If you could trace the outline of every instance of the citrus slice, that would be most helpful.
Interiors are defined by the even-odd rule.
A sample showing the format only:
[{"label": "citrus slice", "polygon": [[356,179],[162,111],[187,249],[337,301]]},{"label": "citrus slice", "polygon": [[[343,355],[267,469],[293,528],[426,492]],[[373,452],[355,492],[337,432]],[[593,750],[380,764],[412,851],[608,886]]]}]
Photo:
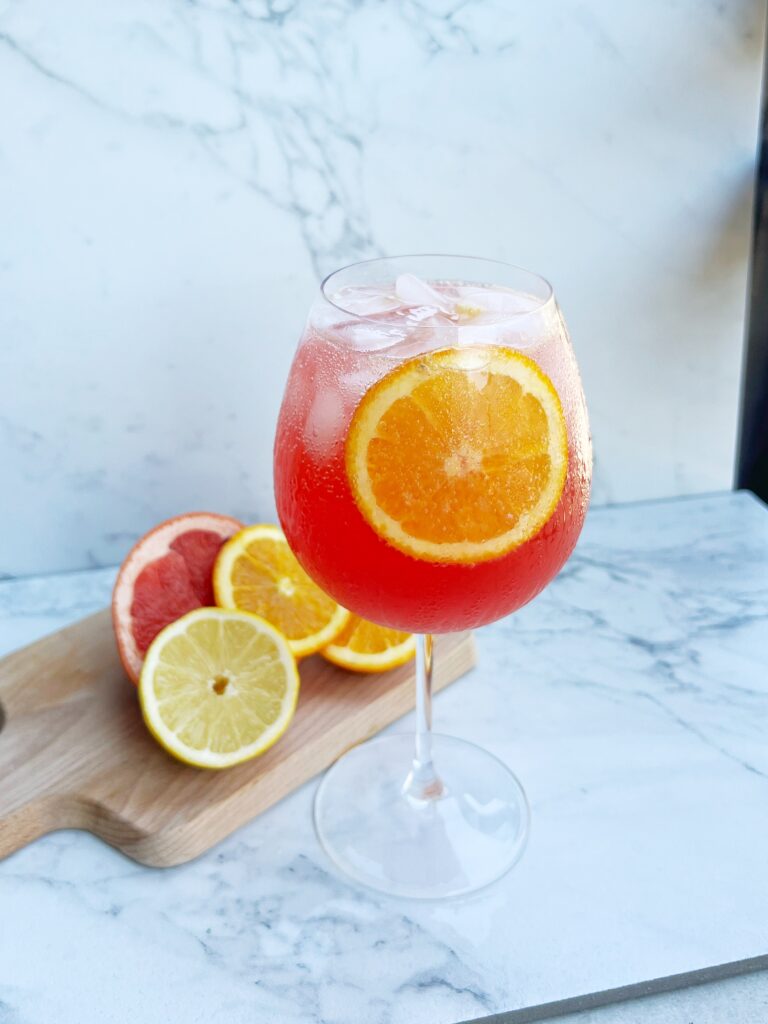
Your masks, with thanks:
[{"label": "citrus slice", "polygon": [[415,657],[416,641],[414,635],[377,625],[352,614],[349,620],[332,644],[325,647],[321,653],[327,660],[340,667],[353,671],[369,673],[384,671],[403,664]]},{"label": "citrus slice", "polygon": [[284,634],[294,655],[298,658],[317,652],[334,640],[348,620],[350,613],[339,605],[314,583],[297,561],[282,532],[277,526],[264,524],[247,527],[230,539],[222,548],[216,560],[213,576],[216,603],[223,608],[239,609],[260,615]]},{"label": "citrus slice", "polygon": [[137,684],[145,652],[160,630],[192,609],[213,604],[212,569],[217,554],[224,541],[242,528],[242,523],[228,516],[209,513],[190,513],[172,518],[160,524],[139,540],[126,557],[118,574],[112,597],[112,618],[120,658],[129,677]]},{"label": "citrus slice", "polygon": [[139,695],[143,716],[150,731],[166,750],[181,761],[198,767],[220,769],[240,763],[264,752],[284,734],[294,714],[299,688],[299,677],[294,659],[281,633],[256,615],[207,607],[190,612],[161,631],[149,647],[141,673]]},{"label": "citrus slice", "polygon": [[553,384],[532,359],[506,347],[475,346],[430,352],[403,363],[368,389],[354,413],[346,444],[346,468],[355,501],[370,526],[392,546],[421,560],[446,563],[476,563],[502,556],[535,535],[553,514],[564,488],[568,462],[567,431],[561,404]]}]

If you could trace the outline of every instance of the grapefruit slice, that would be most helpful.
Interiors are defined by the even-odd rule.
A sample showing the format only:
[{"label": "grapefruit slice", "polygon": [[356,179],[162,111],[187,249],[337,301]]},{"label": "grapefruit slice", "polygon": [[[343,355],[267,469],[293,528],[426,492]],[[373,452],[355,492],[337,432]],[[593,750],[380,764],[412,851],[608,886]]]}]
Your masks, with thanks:
[{"label": "grapefruit slice", "polygon": [[138,683],[145,655],[151,643],[163,628],[196,608],[214,605],[212,570],[218,552],[224,542],[242,528],[242,523],[232,517],[210,513],[189,513],[164,521],[140,539],[123,562],[114,587],[112,601],[112,617],[119,655],[126,672],[134,683]]}]

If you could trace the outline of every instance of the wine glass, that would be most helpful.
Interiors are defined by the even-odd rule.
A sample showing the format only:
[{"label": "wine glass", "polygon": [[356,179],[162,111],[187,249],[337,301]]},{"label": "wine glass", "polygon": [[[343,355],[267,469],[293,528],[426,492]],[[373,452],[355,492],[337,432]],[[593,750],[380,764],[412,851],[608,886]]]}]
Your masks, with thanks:
[{"label": "wine glass", "polygon": [[591,480],[591,445],[582,384],[566,327],[550,285],[536,274],[496,261],[455,256],[419,255],[371,260],[344,268],[324,279],[290,370],[277,428],[274,465],[277,511],[288,541],[307,573],[343,606],[375,623],[418,634],[416,665],[416,737],[390,733],[351,749],[325,774],[315,798],[315,824],[322,846],[340,869],[357,881],[393,895],[432,898],[469,893],[497,879],[515,863],[525,847],[529,818],[527,799],[517,777],[494,756],[469,742],[431,733],[432,636],[482,626],[522,607],[549,583],[571,554],[584,522]]}]

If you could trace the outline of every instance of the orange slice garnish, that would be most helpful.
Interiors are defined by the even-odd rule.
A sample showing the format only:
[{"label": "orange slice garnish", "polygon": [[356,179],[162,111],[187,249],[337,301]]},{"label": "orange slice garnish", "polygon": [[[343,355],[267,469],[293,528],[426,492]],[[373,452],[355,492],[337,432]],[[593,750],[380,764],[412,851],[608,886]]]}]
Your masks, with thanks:
[{"label": "orange slice garnish", "polygon": [[354,671],[371,673],[384,671],[406,663],[415,656],[416,642],[414,635],[377,625],[352,614],[348,622],[334,642],[323,649],[321,653],[326,659],[340,667]]},{"label": "orange slice garnish", "polygon": [[355,500],[364,518],[377,533],[394,547],[423,561],[472,564],[502,556],[534,536],[554,513],[564,486],[568,462],[567,429],[561,404],[553,384],[532,359],[512,349],[490,345],[434,351],[404,362],[368,389],[354,413],[346,444],[346,469]]},{"label": "orange slice garnish", "polygon": [[257,614],[283,633],[294,656],[300,658],[315,653],[333,641],[348,621],[350,613],[339,605],[314,583],[297,561],[280,529],[270,524],[259,524],[242,529],[222,547],[217,557],[213,572],[213,585],[217,606]]}]

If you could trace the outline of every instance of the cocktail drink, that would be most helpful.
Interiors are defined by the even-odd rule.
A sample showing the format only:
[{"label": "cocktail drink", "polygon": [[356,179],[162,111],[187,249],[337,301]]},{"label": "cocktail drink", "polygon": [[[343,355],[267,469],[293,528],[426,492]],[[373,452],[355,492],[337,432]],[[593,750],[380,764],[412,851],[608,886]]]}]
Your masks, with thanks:
[{"label": "cocktail drink", "polygon": [[527,833],[528,807],[516,777],[488,753],[462,741],[430,734],[432,635],[481,626],[521,607],[546,586],[570,556],[584,522],[591,478],[591,446],[580,378],[565,325],[549,284],[534,275],[504,264],[460,257],[416,256],[368,261],[331,274],[312,309],[292,367],[280,415],[275,446],[275,483],[278,514],[290,545],[307,572],[342,605],[373,622],[418,634],[416,739],[389,735],[354,749],[332,768],[318,790],[315,813],[319,837],[337,864],[360,881],[394,894],[432,897],[472,891],[502,874],[521,854]]}]

